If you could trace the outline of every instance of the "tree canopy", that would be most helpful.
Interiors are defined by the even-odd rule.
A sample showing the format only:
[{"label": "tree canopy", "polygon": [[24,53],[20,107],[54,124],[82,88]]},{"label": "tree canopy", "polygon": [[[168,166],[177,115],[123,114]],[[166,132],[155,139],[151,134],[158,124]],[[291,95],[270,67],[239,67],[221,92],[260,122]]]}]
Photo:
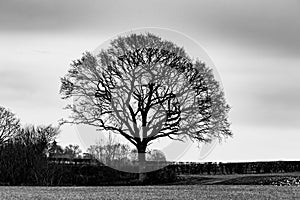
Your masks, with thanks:
[{"label": "tree canopy", "polygon": [[[145,34],[135,34],[119,37],[111,41],[110,45],[107,49],[103,49],[95,55],[88,52],[84,53],[81,59],[73,61],[68,72],[61,80],[61,94],[63,99],[73,98],[73,103],[65,107],[71,111],[70,119],[62,121],[65,123],[86,124],[95,126],[102,131],[111,131],[121,135],[134,145],[140,154],[144,154],[148,145],[159,138],[166,137],[176,140],[190,139],[199,142],[206,142],[216,138],[220,138],[232,135],[229,128],[228,115],[229,107],[225,100],[224,94],[211,69],[198,59],[194,60],[189,57],[183,48],[170,41],[165,40],[151,33]],[[145,154],[138,159],[145,159]]]},{"label": "tree canopy", "polygon": [[20,128],[20,120],[17,118],[16,117],[14,113],[5,108],[0,106],[0,145],[4,143],[15,136],[16,136]]}]

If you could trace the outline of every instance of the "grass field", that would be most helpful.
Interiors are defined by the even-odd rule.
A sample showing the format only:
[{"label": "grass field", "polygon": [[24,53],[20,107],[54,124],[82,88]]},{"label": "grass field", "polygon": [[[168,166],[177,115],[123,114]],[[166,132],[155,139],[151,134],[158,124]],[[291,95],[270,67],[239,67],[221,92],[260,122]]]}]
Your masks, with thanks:
[{"label": "grass field", "polygon": [[251,185],[247,186],[243,185],[188,185],[184,186],[130,186],[108,187],[0,187],[0,200],[16,200],[14,199],[30,200],[44,199],[48,200],[52,199],[69,200],[87,199],[88,200],[100,199],[107,200],[148,200],[152,199],[173,200],[189,200],[212,199],[257,199],[300,199],[300,187],[274,186],[255,186]]},{"label": "grass field", "polygon": [[262,174],[244,174],[222,175],[181,175],[179,176],[180,180],[175,184],[182,185],[269,185],[273,182],[277,182],[286,179],[293,177],[298,178],[296,179],[300,180],[300,173],[298,172],[295,172],[291,173],[284,173]]}]

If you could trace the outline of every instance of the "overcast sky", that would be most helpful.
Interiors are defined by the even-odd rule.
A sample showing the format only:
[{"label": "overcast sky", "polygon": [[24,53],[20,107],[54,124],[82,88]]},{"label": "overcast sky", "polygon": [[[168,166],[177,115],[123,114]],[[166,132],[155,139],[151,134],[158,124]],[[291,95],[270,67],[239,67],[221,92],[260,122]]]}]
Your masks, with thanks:
[{"label": "overcast sky", "polygon": [[[143,27],[160,27],[178,31],[192,38],[202,46],[213,62],[222,81],[227,101],[231,106],[230,119],[234,136],[216,146],[210,154],[204,161],[283,160],[299,160],[300,142],[300,37],[300,2],[296,0],[254,0],[250,1],[230,0],[184,1],[162,0],[109,0],[105,1],[85,0],[50,0],[0,0],[0,105],[8,108],[19,116],[23,123],[38,124],[56,124],[60,118],[67,116],[67,112],[62,110],[65,103],[59,97],[60,78],[66,74],[71,61],[78,58],[86,51],[92,51],[103,42],[121,32]],[[64,126],[58,141],[63,145],[82,142],[72,127]],[[185,159],[196,160],[200,157],[191,152]]]}]

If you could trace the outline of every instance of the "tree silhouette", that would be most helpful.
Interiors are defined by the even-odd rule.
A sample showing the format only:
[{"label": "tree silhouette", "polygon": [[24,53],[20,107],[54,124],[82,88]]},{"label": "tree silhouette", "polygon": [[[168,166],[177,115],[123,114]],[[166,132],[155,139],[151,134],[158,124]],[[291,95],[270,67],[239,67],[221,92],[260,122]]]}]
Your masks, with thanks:
[{"label": "tree silhouette", "polygon": [[157,149],[154,149],[150,151],[149,154],[149,160],[152,161],[166,161],[166,157],[164,153],[161,151]]},{"label": "tree silhouette", "polygon": [[57,144],[56,140],[55,140],[50,144],[48,149],[49,157],[53,157],[63,155],[64,151],[64,150],[61,146]]},{"label": "tree silhouette", "polygon": [[129,145],[125,144],[122,144],[118,142],[111,142],[109,141],[105,143],[103,142],[98,142],[95,144],[90,146],[87,150],[88,154],[92,156],[94,158],[100,161],[100,162],[112,167],[118,167],[118,166],[127,164],[130,162],[129,157],[130,153],[130,149]]},{"label": "tree silhouette", "polygon": [[46,153],[49,145],[52,140],[58,135],[59,131],[58,127],[53,127],[52,125],[44,126],[40,126],[28,125],[18,129],[18,134],[17,134],[6,142],[5,145],[0,146],[0,172],[1,182],[6,181],[12,185],[22,185],[27,184],[31,185],[35,184],[40,185],[46,184],[47,180],[45,174],[50,173],[46,157]]},{"label": "tree silhouette", "polygon": [[95,126],[100,130],[113,132],[121,135],[134,145],[138,152],[138,158],[142,167],[145,160],[145,153],[148,145],[159,138],[167,137],[174,140],[183,140],[187,138],[197,142],[207,142],[213,139],[231,135],[227,118],[229,107],[225,102],[224,93],[215,79],[211,69],[206,66],[203,62],[189,58],[184,49],[151,33],[145,34],[133,34],[112,40],[109,47],[102,50],[95,56],[88,52],[83,54],[82,58],[73,62],[66,76],[61,79],[61,93],[63,99],[73,98],[73,103],[65,107],[73,112],[69,120],[63,120],[62,123],[86,124]]},{"label": "tree silhouette", "polygon": [[64,150],[63,154],[69,156],[69,158],[77,158],[82,151],[79,146],[80,145],[74,145],[70,144],[64,148]]},{"label": "tree silhouette", "polygon": [[7,109],[3,107],[0,106],[0,145],[11,139],[17,135],[20,128],[20,120],[15,117],[15,114],[14,114]]}]

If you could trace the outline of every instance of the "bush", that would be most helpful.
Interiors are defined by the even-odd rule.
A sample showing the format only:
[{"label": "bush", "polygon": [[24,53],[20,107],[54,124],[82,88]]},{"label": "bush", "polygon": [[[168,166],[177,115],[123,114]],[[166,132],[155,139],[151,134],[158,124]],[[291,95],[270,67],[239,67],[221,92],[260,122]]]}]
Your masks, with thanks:
[{"label": "bush", "polygon": [[156,184],[171,183],[176,181],[177,180],[177,176],[176,172],[172,169],[168,167],[166,167],[164,168],[156,171],[150,172],[148,172],[144,181],[145,184]]}]

